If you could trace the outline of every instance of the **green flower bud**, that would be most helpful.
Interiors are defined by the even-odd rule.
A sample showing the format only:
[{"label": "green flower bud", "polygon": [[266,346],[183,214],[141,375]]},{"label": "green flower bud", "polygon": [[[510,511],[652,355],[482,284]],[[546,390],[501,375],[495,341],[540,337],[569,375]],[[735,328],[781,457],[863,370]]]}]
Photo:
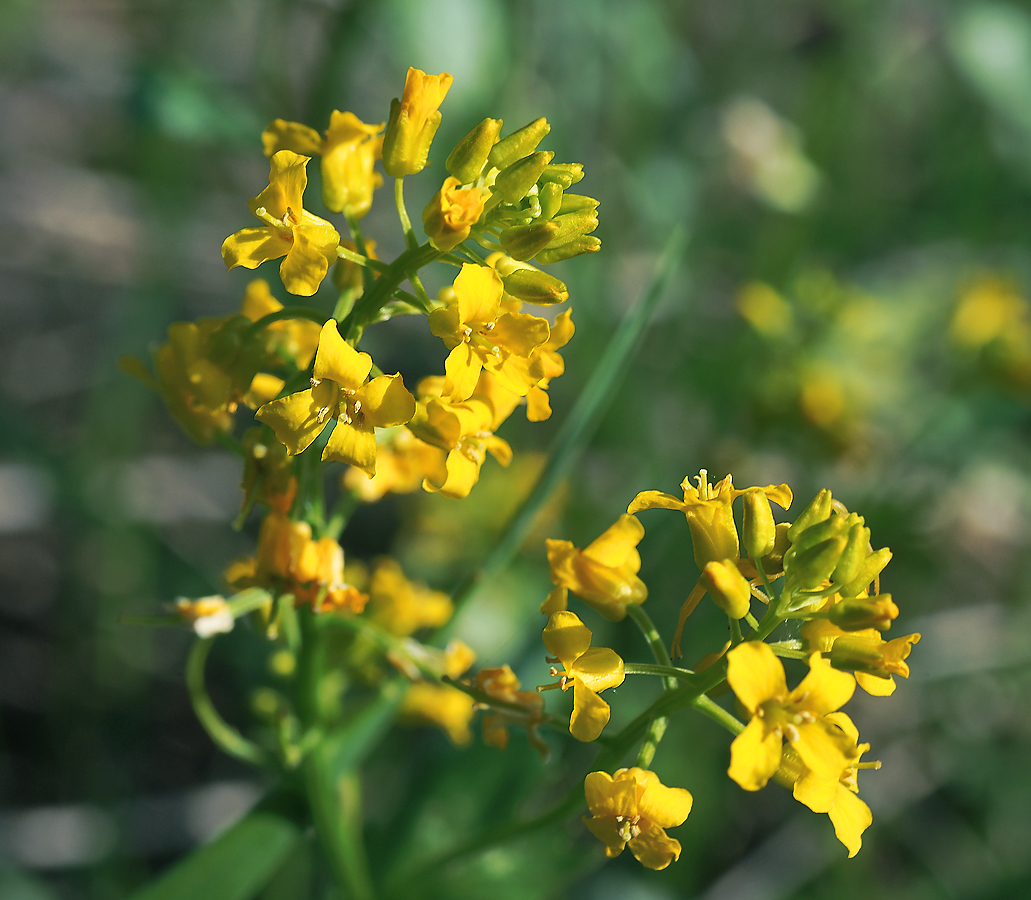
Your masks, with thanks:
[{"label": "green flower bud", "polygon": [[479,177],[487,161],[490,152],[497,141],[503,122],[499,119],[485,118],[457,144],[448,157],[444,167],[462,184],[471,183]]},{"label": "green flower bud", "polygon": [[852,525],[857,523],[850,517],[835,514],[823,521],[813,525],[796,535],[789,556],[797,554],[814,545],[832,537],[847,536]]},{"label": "green flower bud", "polygon": [[831,538],[808,548],[790,558],[790,554],[785,560],[787,575],[794,585],[805,590],[810,590],[821,586],[830,576],[837,564],[847,542],[847,538],[839,536]]},{"label": "green flower bud", "polygon": [[554,182],[550,182],[540,186],[539,193],[539,201],[541,209],[541,218],[546,219],[550,219],[564,210],[562,208],[564,200],[562,187]]},{"label": "green flower bud", "polygon": [[881,643],[879,639],[875,641],[859,636],[842,636],[835,640],[827,656],[835,669],[860,671],[881,677],[888,677],[889,673],[882,671],[879,665],[884,657],[880,649]]},{"label": "green flower bud", "polygon": [[742,619],[750,610],[751,593],[749,583],[740,572],[732,558],[720,561],[710,561],[703,569],[701,579],[716,603],[731,619]]},{"label": "green flower bud", "polygon": [[542,174],[540,179],[542,183],[554,182],[566,189],[582,180],[583,176],[583,165],[579,163],[550,164]]},{"label": "green flower bud", "polygon": [[496,178],[493,188],[494,193],[507,203],[515,204],[522,200],[537,181],[543,171],[555,154],[549,151],[538,151],[513,163],[500,172]]},{"label": "green flower bud", "polygon": [[774,546],[771,552],[764,556],[762,560],[764,569],[768,574],[782,571],[784,558],[791,545],[787,536],[790,527],[789,523],[778,523],[776,527]]},{"label": "green flower bud", "polygon": [[557,216],[551,221],[560,228],[551,242],[552,247],[560,246],[579,236],[588,234],[598,228],[598,216],[596,210],[582,210]]},{"label": "green flower bud", "polygon": [[549,305],[563,302],[568,299],[569,295],[565,284],[553,276],[532,268],[526,268],[517,270],[502,278],[506,293],[520,300],[537,305]]},{"label": "green flower bud", "polygon": [[882,594],[874,597],[843,599],[827,610],[826,617],[841,629],[847,631],[856,631],[869,628],[875,628],[881,631],[888,629],[894,619],[898,617],[900,611],[889,594]]},{"label": "green flower bud", "polygon": [[870,554],[862,561],[857,574],[851,581],[843,586],[840,591],[842,597],[854,597],[863,592],[874,580],[886,566],[893,555],[889,548],[882,548]]},{"label": "green flower bud", "polygon": [[547,265],[566,260],[582,254],[593,253],[599,251],[601,247],[601,239],[588,235],[582,235],[562,245],[541,250],[536,256],[536,262],[540,265]]},{"label": "green flower bud", "polygon": [[824,489],[819,492],[811,503],[805,508],[792,525],[788,532],[788,538],[793,543],[798,540],[798,535],[811,526],[825,520],[830,516],[832,505],[832,493],[828,490]]},{"label": "green flower bud", "polygon": [[550,131],[550,126],[543,117],[532,122],[496,143],[490,151],[487,161],[488,166],[504,169],[516,161],[525,157],[534,152],[539,144]]},{"label": "green flower bud", "polygon": [[526,225],[514,226],[503,231],[500,238],[501,245],[505,252],[514,259],[523,261],[531,259],[546,247],[560,231],[560,226],[551,221],[536,221]]},{"label": "green flower bud", "polygon": [[563,193],[562,198],[562,204],[560,209],[560,213],[573,212],[584,209],[595,209],[601,204],[598,200],[584,195]]},{"label": "green flower bud", "polygon": [[859,574],[861,564],[870,552],[870,530],[858,522],[850,528],[848,535],[848,542],[840,560],[833,574],[832,579],[836,584],[846,584],[855,579]]},{"label": "green flower bud", "polygon": [[769,500],[763,490],[749,490],[743,496],[743,516],[742,543],[749,556],[753,559],[760,559],[768,554],[775,547],[776,527]]}]

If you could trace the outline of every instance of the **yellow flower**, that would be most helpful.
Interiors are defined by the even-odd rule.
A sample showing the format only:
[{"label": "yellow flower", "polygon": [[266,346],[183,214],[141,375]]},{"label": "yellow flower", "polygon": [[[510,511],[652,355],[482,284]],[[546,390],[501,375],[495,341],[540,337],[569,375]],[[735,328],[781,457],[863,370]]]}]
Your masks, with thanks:
[{"label": "yellow flower", "polygon": [[[316,352],[321,328],[316,322],[306,319],[288,319],[275,322],[264,329],[271,349],[289,359],[301,370],[307,368]],[[267,281],[263,279],[254,279],[247,284],[240,312],[253,323],[265,316],[283,309],[283,305],[272,295]]]},{"label": "yellow flower", "polygon": [[409,686],[403,697],[400,710],[401,715],[409,718],[434,724],[444,729],[452,743],[458,746],[466,746],[472,741],[472,733],[469,726],[476,712],[475,700],[466,693],[450,686],[419,682]]},{"label": "yellow flower", "polygon": [[449,251],[469,237],[472,227],[478,222],[484,211],[484,195],[478,187],[462,188],[457,178],[448,177],[441,188],[426,207],[422,216],[425,231],[432,245],[443,253]]},{"label": "yellow flower", "polygon": [[633,514],[646,509],[675,509],[685,513],[689,525],[696,564],[701,571],[708,562],[740,558],[740,545],[732,508],[733,500],[749,491],[760,490],[771,500],[787,510],[792,502],[792,492],[786,484],[765,486],[760,488],[735,489],[730,474],[714,485],[708,484],[707,473],[704,468],[696,478],[697,486],[692,486],[688,477],[682,482],[683,500],[659,491],[647,491],[639,493],[629,506],[628,513]]},{"label": "yellow flower", "polygon": [[273,154],[270,167],[269,186],[249,203],[252,212],[265,226],[242,229],[226,239],[222,247],[222,256],[229,270],[238,266],[252,269],[269,260],[285,257],[279,270],[286,291],[303,296],[312,296],[316,291],[335,257],[340,234],[327,222],[303,209],[303,195],[307,182],[305,168],[310,158],[285,149]]},{"label": "yellow flower", "polygon": [[425,479],[441,483],[446,480],[445,451],[420,440],[407,427],[381,431],[377,437],[377,455],[376,474],[371,480],[358,469],[351,467],[346,470],[342,482],[345,489],[353,492],[364,502],[371,503],[379,500],[387,493],[403,494],[413,492],[421,488]]},{"label": "yellow flower", "polygon": [[371,620],[396,636],[406,637],[425,627],[438,627],[450,620],[454,607],[449,597],[442,592],[429,589],[426,585],[409,581],[405,576],[399,564],[393,559],[385,558],[378,561],[370,579],[368,590],[370,596],[369,613]]},{"label": "yellow flower", "polygon": [[532,366],[530,358],[534,350],[549,341],[550,330],[546,320],[525,314],[500,311],[504,285],[495,269],[466,263],[454,283],[455,301],[429,314],[428,321],[431,332],[442,339],[451,350],[444,365],[447,377],[444,392],[457,402],[468,399],[474,392],[481,370],[486,369],[498,378],[504,388],[524,397],[532,386],[538,383],[543,374],[539,366]]},{"label": "yellow flower", "polygon": [[573,686],[574,702],[570,722],[570,732],[575,739],[585,742],[593,741],[599,736],[610,718],[610,706],[598,696],[601,691],[621,685],[625,677],[623,660],[610,648],[595,648],[590,646],[592,633],[575,614],[564,610],[552,614],[543,633],[543,642],[555,661],[562,663],[562,670],[553,667],[550,674],[560,677],[560,681],[537,690],[559,688],[564,691]]},{"label": "yellow flower", "polygon": [[895,691],[896,683],[893,676],[908,678],[910,670],[905,660],[909,657],[913,645],[919,642],[921,635],[916,633],[884,642],[876,628],[846,631],[826,619],[818,618],[805,623],[799,632],[811,650],[822,652],[836,668],[854,670],[857,683],[868,693],[877,696],[889,696]]},{"label": "yellow flower", "polygon": [[547,391],[551,380],[563,374],[565,369],[563,358],[557,351],[566,345],[575,333],[570,310],[566,310],[557,317],[555,323],[551,327],[548,340],[536,348],[531,356],[531,368],[536,361],[543,376],[527,393],[527,419],[532,422],[546,421],[550,417],[552,412]]},{"label": "yellow flower", "polygon": [[781,763],[783,739],[787,739],[804,764],[819,778],[835,778],[857,757],[854,744],[824,717],[851,699],[856,684],[852,677],[836,670],[818,652],[809,657],[810,672],[797,688],[788,692],[783,666],[768,646],[760,642],[745,642],[728,652],[728,683],[751,717],[745,729],[732,743],[729,776],[747,791],[763,788]]},{"label": "yellow flower", "polygon": [[315,440],[330,420],[336,419],[336,426],[322,454],[322,460],[336,460],[361,468],[370,478],[375,475],[376,459],[375,429],[405,424],[415,412],[415,400],[405,388],[400,375],[383,375],[366,382],[372,367],[371,356],[354,350],[340,335],[335,320],[330,319],[322,328],[311,381],[311,388],[268,403],[258,410],[256,417],[270,426],[291,454],[300,453]]},{"label": "yellow flower", "polygon": [[665,829],[682,824],[691,812],[693,797],[686,789],[665,787],[653,772],[634,767],[620,769],[612,776],[600,771],[587,774],[585,781],[585,796],[592,818],[582,818],[588,829],[604,844],[607,858],[617,857],[627,845],[636,859],[647,868],[661,870],[680,857],[681,844],[666,834]]},{"label": "yellow flower", "polygon": [[332,212],[343,212],[348,218],[361,219],[371,207],[374,190],[382,184],[382,178],[373,166],[382,153],[383,137],[380,133],[386,123],[364,124],[351,112],[333,111],[324,139],[313,129],[302,124],[276,119],[268,126],[262,136],[265,155],[270,157],[280,150],[287,150],[306,155],[321,155],[322,195],[324,205]]},{"label": "yellow flower", "polygon": [[525,707],[525,714],[510,709],[492,708],[483,717],[481,725],[483,741],[503,751],[507,747],[509,739],[507,727],[511,724],[526,725],[529,742],[537,749],[546,753],[548,749],[536,732],[536,725],[540,722],[544,704],[543,699],[537,691],[520,691],[521,683],[507,664],[501,667],[485,668],[477,673],[473,683],[478,688],[495,699]]},{"label": "yellow flower", "polygon": [[839,840],[848,850],[850,859],[857,854],[862,844],[862,834],[872,822],[872,815],[869,808],[858,796],[857,772],[859,768],[880,768],[880,762],[862,763],[858,760],[870,747],[869,743],[858,744],[859,733],[849,716],[840,712],[831,712],[825,717],[832,727],[839,728],[844,739],[856,745],[855,760],[845,767],[836,777],[820,778],[807,767],[791,746],[785,747],[781,765],[776,774],[778,781],[793,789],[794,798],[815,812],[828,814]]},{"label": "yellow flower", "polygon": [[438,109],[453,81],[453,77],[447,73],[431,76],[416,68],[409,68],[401,101],[395,98],[392,102],[382,150],[384,168],[388,175],[399,177],[420,172],[426,165],[429,149],[440,122],[441,115]]},{"label": "yellow flower", "polygon": [[[476,394],[462,402],[431,396],[419,400],[416,413],[408,426],[416,437],[432,445],[448,451],[443,472],[429,472],[423,482],[424,489],[430,492],[439,492],[448,497],[460,499],[466,497],[478,480],[481,467],[489,452],[503,467],[511,463],[512,451],[507,442],[495,435],[494,431],[507,412],[500,416],[488,398],[482,395]],[[419,386],[420,395],[437,386],[437,379],[425,379]]]},{"label": "yellow flower", "polygon": [[548,539],[546,543],[552,581],[558,587],[568,589],[611,621],[619,621],[625,617],[627,604],[642,604],[648,595],[646,584],[637,576],[641,563],[636,547],[644,535],[644,528],[634,516],[624,515],[582,551],[568,541]]}]

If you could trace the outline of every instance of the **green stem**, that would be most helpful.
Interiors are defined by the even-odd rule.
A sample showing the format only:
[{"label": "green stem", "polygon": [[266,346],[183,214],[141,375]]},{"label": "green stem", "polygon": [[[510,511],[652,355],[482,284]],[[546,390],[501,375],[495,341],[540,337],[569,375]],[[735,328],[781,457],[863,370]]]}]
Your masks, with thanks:
[{"label": "green stem", "polygon": [[380,273],[384,272],[388,269],[388,265],[380,261],[372,259],[363,253],[356,253],[347,248],[339,244],[336,251],[338,256],[362,267]]},{"label": "green stem", "polygon": [[386,268],[385,264],[372,260],[368,251],[359,222],[356,218],[345,213],[345,219],[358,252],[357,256],[348,249],[339,245],[337,251],[340,256],[360,265],[376,269]]},{"label": "green stem", "polygon": [[734,618],[730,618],[729,620],[731,635],[731,643],[733,647],[741,643],[743,639],[740,621]]},{"label": "green stem", "polygon": [[400,176],[395,179],[394,185],[395,201],[399,218],[404,234],[406,245],[409,250],[415,249],[418,245],[411,222],[405,206],[403,194],[403,185],[404,177]]},{"label": "green stem", "polygon": [[359,503],[359,497],[352,491],[347,491],[339,497],[332,510],[329,519],[322,531],[322,536],[327,536],[337,540]]},{"label": "green stem", "polygon": [[627,313],[615,332],[567,419],[563,423],[553,442],[547,463],[532,491],[509,521],[484,562],[461,583],[451,596],[456,610],[469,600],[480,586],[508,565],[527,536],[540,509],[580,456],[615,397],[617,384],[625,376],[628,365],[641,344],[653,315],[679,265],[686,242],[684,230],[677,228],[671,236],[658,262],[650,284],[642,300]]},{"label": "green stem", "polygon": [[[650,648],[658,668],[673,669],[669,655],[658,631],[651,619],[639,604],[627,604],[627,613],[639,628]],[[668,724],[667,717],[656,717],[650,724],[637,757],[637,765],[642,768],[649,768],[651,764],[658,746],[664,735]],[[678,675],[664,675],[664,689],[668,691],[679,688]]]},{"label": "green stem", "polygon": [[638,674],[643,675],[658,676],[673,682],[674,687],[679,687],[679,680],[689,681],[695,678],[695,672],[677,667],[642,663],[624,663],[624,674],[631,675]]},{"label": "green stem", "polygon": [[697,710],[722,726],[735,735],[740,734],[744,729],[744,724],[705,695],[701,695],[693,704]]},{"label": "green stem", "polygon": [[266,315],[253,322],[247,330],[247,338],[251,337],[275,322],[288,319],[304,319],[313,321],[321,325],[327,321],[328,317],[324,312],[313,307],[299,306],[288,306]]},{"label": "green stem", "polygon": [[779,598],[775,592],[765,571],[761,558],[755,558],[753,560],[769,599],[771,608],[776,604]]},{"label": "green stem", "polygon": [[197,639],[190,651],[186,668],[186,684],[194,711],[202,726],[217,746],[227,754],[255,766],[267,766],[271,759],[262,748],[245,738],[222,718],[215,708],[206,688],[204,675],[206,661],[216,637]]}]

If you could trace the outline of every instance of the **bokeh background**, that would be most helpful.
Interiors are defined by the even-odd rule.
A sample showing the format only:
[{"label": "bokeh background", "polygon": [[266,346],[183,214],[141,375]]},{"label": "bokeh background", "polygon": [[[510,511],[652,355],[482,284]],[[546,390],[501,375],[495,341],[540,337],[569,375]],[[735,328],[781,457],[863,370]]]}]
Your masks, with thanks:
[{"label": "bokeh background", "polygon": [[[789,481],[802,505],[823,485],[868,520],[875,543],[896,553],[882,583],[903,610],[892,634],[921,631],[910,679],[888,700],[858,696],[849,709],[884,767],[859,779],[876,819],[857,858],[848,862],[829,825],[776,786],[748,795],[726,778],[728,736],[686,712],[672,724],[653,765],[665,781],[695,793],[680,862],[662,873],[645,872],[627,855],[602,867],[600,847],[575,823],[502,848],[419,886],[425,896],[744,900],[1025,897],[1031,895],[1031,590],[1027,570],[1031,492],[1031,11],[1025,4],[899,0],[576,0],[354,0],[159,2],[2,0],[0,11],[0,895],[6,900],[121,899],[252,805],[264,789],[251,772],[214,751],[193,717],[181,677],[188,636],[120,624],[122,613],[155,613],[177,596],[210,593],[225,563],[253,547],[255,522],[235,533],[239,471],[227,451],[191,446],[147,392],[116,369],[120,354],[146,355],[173,320],[235,311],[248,275],[223,270],[220,241],[250,220],[244,203],[267,183],[258,135],[274,116],[322,127],[334,107],[379,122],[411,66],[455,75],[428,174],[409,180],[409,208],[416,213],[437,187],[446,151],[486,114],[515,127],[543,114],[554,126],[546,146],[587,167],[579,190],[601,199],[603,253],[564,264],[578,326],[546,425],[507,424],[517,461],[508,474],[490,466],[468,502],[413,495],[360,511],[344,535],[352,559],[394,551],[413,574],[447,589],[481,556],[538,469],[549,440],[624,313],[641,294],[670,229],[681,222],[692,234],[686,259],[591,446],[515,563],[464,612],[458,627],[487,663],[512,662],[529,685],[546,680],[536,607],[548,586],[543,536],[590,542],[641,489],[671,490],[701,467],[743,485]],[[588,765],[592,752],[556,738],[546,766],[517,734],[504,755],[479,743],[461,752],[432,730],[395,729],[366,774],[372,861],[380,872],[506,817],[548,807]],[[695,576],[683,517],[657,511],[642,515],[649,609],[668,635]],[[248,686],[269,678],[253,638],[236,633],[220,642],[210,667],[213,696],[231,721],[249,720]],[[368,331],[376,362],[412,381],[440,368],[444,350],[419,319]],[[268,900],[327,896],[311,849],[303,848],[262,896]],[[687,663],[724,641],[725,621],[703,603],[685,639]],[[389,199],[382,195],[365,228],[388,256],[402,247]],[[627,721],[658,689],[640,677],[613,692],[614,725]],[[585,612],[599,642],[645,661],[643,642]]]}]

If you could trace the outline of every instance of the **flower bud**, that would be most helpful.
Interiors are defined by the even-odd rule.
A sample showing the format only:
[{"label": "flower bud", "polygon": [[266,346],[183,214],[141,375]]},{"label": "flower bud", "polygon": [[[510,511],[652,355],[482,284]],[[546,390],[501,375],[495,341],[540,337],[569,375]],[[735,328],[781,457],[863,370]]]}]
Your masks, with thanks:
[{"label": "flower bud", "polygon": [[524,261],[532,258],[545,248],[560,231],[560,226],[553,221],[536,221],[526,225],[514,226],[504,230],[500,238],[501,244],[505,252],[514,259]]},{"label": "flower bud", "polygon": [[399,177],[420,172],[426,165],[429,149],[441,119],[439,108],[454,78],[446,72],[433,77],[417,69],[409,68],[402,98],[391,102],[390,114],[383,142],[382,159],[384,169],[388,175]]},{"label": "flower bud", "polygon": [[840,515],[833,515],[822,522],[818,522],[796,535],[789,555],[796,555],[808,548],[824,541],[832,537],[847,536],[851,527],[856,522],[848,517]]},{"label": "flower bud", "polygon": [[790,548],[790,543],[787,535],[790,527],[789,523],[778,523],[776,527],[774,546],[771,552],[764,556],[762,560],[764,569],[768,574],[782,571],[785,554]]},{"label": "flower bud", "polygon": [[889,548],[881,548],[870,554],[862,561],[857,574],[852,580],[841,588],[840,592],[843,597],[854,597],[863,592],[874,580],[886,566],[893,555]]},{"label": "flower bud", "polygon": [[555,182],[565,189],[582,180],[583,176],[583,165],[579,163],[550,164],[542,174],[540,179],[541,183]]},{"label": "flower bud", "polygon": [[785,560],[788,576],[797,586],[807,590],[819,587],[827,580],[835,568],[847,542],[846,537],[833,537],[792,556],[790,554]]},{"label": "flower bud", "polygon": [[768,554],[775,547],[776,527],[768,497],[762,490],[749,490],[743,496],[743,516],[742,543],[749,556],[753,559],[760,559]]},{"label": "flower bud", "polygon": [[536,256],[536,262],[541,265],[547,265],[563,261],[581,255],[599,251],[601,247],[601,239],[588,235],[582,235],[566,243],[556,247],[549,246],[539,252]]},{"label": "flower bud", "polygon": [[805,508],[792,525],[788,533],[789,540],[793,543],[798,540],[798,535],[811,526],[825,520],[830,516],[832,503],[832,495],[829,490],[823,489],[816,496],[812,502]]},{"label": "flower bud", "polygon": [[563,245],[577,237],[590,233],[598,227],[598,216],[596,210],[589,210],[585,209],[570,213],[557,216],[550,221],[559,227],[549,247],[554,248]]},{"label": "flower bud", "polygon": [[563,211],[563,191],[560,185],[550,182],[540,186],[539,191],[539,203],[541,208],[540,217],[546,220],[551,218]]},{"label": "flower bud", "polygon": [[481,174],[491,150],[497,141],[503,122],[499,119],[486,118],[457,144],[448,157],[445,166],[446,170],[462,184],[467,184],[476,180]]},{"label": "flower bud", "polygon": [[852,581],[859,575],[862,562],[870,554],[870,530],[857,521],[850,529],[847,538],[848,542],[840,560],[833,574],[832,579],[836,584],[846,584]]},{"label": "flower bud", "polygon": [[550,131],[550,127],[545,118],[541,117],[509,135],[495,144],[488,155],[487,164],[500,170],[525,157],[534,152],[539,144]]},{"label": "flower bud", "polygon": [[450,176],[445,181],[442,187],[426,207],[422,217],[425,231],[432,245],[438,250],[448,252],[468,237],[472,227],[479,221],[484,209],[484,201],[482,191],[477,187],[462,188],[457,178]]},{"label": "flower bud", "polygon": [[872,638],[862,635],[846,635],[836,639],[826,655],[835,669],[861,671],[887,678],[888,673],[882,672],[879,665],[883,659],[882,647],[885,643],[878,638]]},{"label": "flower bud", "polygon": [[869,628],[875,628],[881,631],[888,629],[894,619],[898,617],[899,611],[890,594],[883,594],[870,598],[856,598],[844,599],[830,607],[826,613],[827,618],[844,631],[857,631]]},{"label": "flower bud", "polygon": [[549,305],[564,302],[570,296],[564,283],[553,276],[533,268],[521,268],[502,278],[506,293],[517,299],[537,305]]},{"label": "flower bud", "polygon": [[596,209],[599,205],[599,201],[585,195],[563,193],[560,213],[572,212],[584,209]]},{"label": "flower bud", "polygon": [[751,593],[749,583],[740,573],[733,559],[726,559],[721,561],[710,561],[703,569],[701,578],[716,604],[732,619],[742,619],[750,610]]},{"label": "flower bud", "polygon": [[537,181],[544,169],[555,154],[549,151],[538,151],[509,165],[497,175],[493,188],[494,193],[507,203],[515,204],[522,200]]}]

